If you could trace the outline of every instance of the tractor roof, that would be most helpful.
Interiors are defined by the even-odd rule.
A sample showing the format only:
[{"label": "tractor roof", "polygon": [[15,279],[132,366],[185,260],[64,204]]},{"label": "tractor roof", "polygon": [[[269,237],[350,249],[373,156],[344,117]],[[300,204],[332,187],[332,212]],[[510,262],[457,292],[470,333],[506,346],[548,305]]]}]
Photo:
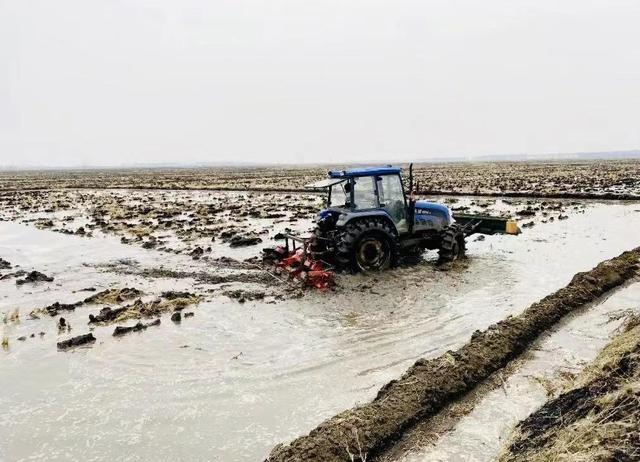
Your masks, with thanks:
[{"label": "tractor roof", "polygon": [[379,175],[400,174],[401,169],[397,167],[385,166],[387,167],[375,167],[363,168],[339,171],[329,171],[329,178],[348,178],[353,177],[372,176]]},{"label": "tractor roof", "polygon": [[347,180],[347,178],[328,178],[309,184],[305,185],[305,189],[325,189],[330,187],[335,184],[343,182]]}]

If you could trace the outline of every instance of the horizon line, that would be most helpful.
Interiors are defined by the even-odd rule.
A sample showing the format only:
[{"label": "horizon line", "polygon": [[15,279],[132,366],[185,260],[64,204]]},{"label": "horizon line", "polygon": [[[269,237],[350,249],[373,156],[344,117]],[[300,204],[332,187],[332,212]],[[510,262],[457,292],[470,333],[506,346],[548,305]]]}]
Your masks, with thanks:
[{"label": "horizon line", "polygon": [[276,167],[295,168],[296,166],[305,167],[339,165],[404,164],[413,163],[420,164],[443,163],[486,162],[516,162],[539,161],[580,160],[613,160],[640,159],[640,149],[632,149],[630,150],[604,151],[590,151],[567,153],[517,154],[438,157],[415,159],[405,158],[393,161],[385,160],[356,161],[352,162],[288,162],[219,161],[169,162],[147,163],[126,163],[101,165],[81,164],[56,166],[52,165],[37,166],[28,164],[22,165],[0,165],[0,171],[28,171],[111,170],[154,169],[227,168],[247,168]]}]

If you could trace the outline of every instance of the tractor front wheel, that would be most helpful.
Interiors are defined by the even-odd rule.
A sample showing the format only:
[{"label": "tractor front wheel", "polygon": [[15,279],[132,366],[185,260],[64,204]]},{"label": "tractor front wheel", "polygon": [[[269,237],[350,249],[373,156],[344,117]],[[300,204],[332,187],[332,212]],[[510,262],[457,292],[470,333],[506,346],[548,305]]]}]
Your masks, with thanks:
[{"label": "tractor front wheel", "polygon": [[439,252],[439,263],[451,262],[463,257],[464,257],[466,249],[464,233],[459,225],[453,224],[444,231]]}]

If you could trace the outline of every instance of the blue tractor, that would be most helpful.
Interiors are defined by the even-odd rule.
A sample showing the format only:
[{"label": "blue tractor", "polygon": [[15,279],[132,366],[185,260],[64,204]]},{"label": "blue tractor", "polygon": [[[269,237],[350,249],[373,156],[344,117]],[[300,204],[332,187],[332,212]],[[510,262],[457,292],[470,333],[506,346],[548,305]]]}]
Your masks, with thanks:
[{"label": "blue tractor", "polygon": [[[450,262],[465,255],[465,238],[474,233],[492,234],[497,233],[517,234],[519,231],[514,221],[504,218],[475,215],[454,215],[446,205],[415,199],[405,191],[400,168],[387,166],[328,172],[328,178],[309,185],[309,189],[327,191],[326,208],[318,213],[314,235],[309,247],[314,258],[331,262],[338,266],[364,272],[377,271],[396,265],[401,254],[418,254],[427,249],[438,249],[440,262]],[[413,191],[413,174],[410,166],[409,191]]]}]

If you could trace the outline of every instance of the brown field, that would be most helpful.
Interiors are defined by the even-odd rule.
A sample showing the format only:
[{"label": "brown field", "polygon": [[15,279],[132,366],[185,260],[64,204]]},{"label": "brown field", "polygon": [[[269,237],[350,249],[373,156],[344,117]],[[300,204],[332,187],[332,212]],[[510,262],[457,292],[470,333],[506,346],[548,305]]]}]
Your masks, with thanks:
[{"label": "brown field", "polygon": [[[621,198],[640,196],[640,161],[636,160],[614,161],[544,162],[500,162],[416,164],[414,168],[416,188],[421,194],[435,194],[518,195],[552,197],[602,197]],[[328,169],[342,169],[346,166],[330,166],[290,168],[286,167],[163,169],[10,172],[0,173],[0,190],[80,188],[187,189],[258,191],[272,190],[281,191],[301,191],[306,184],[324,177]]]}]

